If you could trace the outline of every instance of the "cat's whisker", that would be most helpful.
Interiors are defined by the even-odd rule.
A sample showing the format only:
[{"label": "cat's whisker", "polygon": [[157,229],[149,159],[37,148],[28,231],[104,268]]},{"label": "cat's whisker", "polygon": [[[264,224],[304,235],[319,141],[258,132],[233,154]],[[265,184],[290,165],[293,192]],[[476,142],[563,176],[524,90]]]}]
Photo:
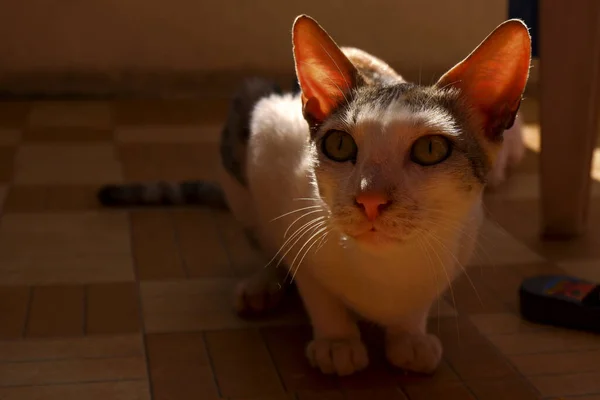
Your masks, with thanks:
[{"label": "cat's whisker", "polygon": [[[293,282],[302,262],[309,252],[312,247],[316,245],[319,241],[320,237],[319,237],[323,232],[327,233],[327,227],[321,228],[308,239],[305,244],[301,247],[293,261],[290,269],[294,271],[291,278]],[[301,258],[295,268],[293,267],[296,260],[298,256],[299,256],[306,245],[312,241],[312,243],[306,250]],[[312,239],[315,238],[315,240]]]},{"label": "cat's whisker", "polygon": [[318,198],[295,198],[292,200],[297,201],[322,201],[322,199]]},{"label": "cat's whisker", "polygon": [[434,233],[429,236],[436,241],[455,261],[460,268],[473,289],[480,303],[483,308],[484,304],[483,301],[475,285],[469,275],[466,267],[460,262],[456,256]]},{"label": "cat's whisker", "polygon": [[421,249],[426,256],[428,261],[429,267],[433,274],[434,283],[436,292],[437,302],[437,319],[438,335],[440,331],[440,310],[441,292],[436,270],[434,264],[433,266],[433,261],[423,242],[422,232],[417,232],[416,238],[419,245]]},{"label": "cat's whisker", "polygon": [[323,210],[314,210],[306,213],[294,220],[288,227],[284,233],[283,237],[286,238],[291,228],[299,221],[307,216],[312,214],[321,212]]},{"label": "cat's whisker", "polygon": [[285,213],[277,217],[273,218],[270,222],[273,222],[282,218],[289,215],[299,212],[303,211],[323,207],[320,205],[312,205],[310,206],[309,206],[301,208],[288,212]]},{"label": "cat's whisker", "polygon": [[[452,299],[453,306],[456,311],[456,307],[457,309],[456,303],[456,299],[453,287],[452,286],[452,280],[449,275],[441,258],[434,246],[430,243],[427,236],[424,236],[425,241],[429,246],[429,247],[440,263],[440,267],[444,273],[448,283],[448,287],[450,291]],[[459,330],[458,317],[456,317],[456,322],[457,334],[460,335]]]},{"label": "cat's whisker", "polygon": [[[281,245],[279,249],[269,262],[265,266],[265,268],[272,264],[273,262],[290,242],[299,235],[303,232],[310,229],[314,224],[317,224],[322,221],[325,217],[318,217],[306,223],[296,230],[293,235],[292,235]],[[283,258],[287,252],[282,256],[276,267],[278,267],[280,263],[282,258]]]},{"label": "cat's whisker", "polygon": [[[293,245],[288,249],[284,255],[281,259],[282,261],[292,248],[294,248],[298,242],[299,242],[300,238],[308,233],[308,234],[312,234],[316,231],[320,229],[324,229],[323,226],[326,222],[324,221],[312,227],[308,230],[302,234],[302,236],[298,238]],[[305,243],[298,252],[294,260],[288,267],[288,271],[287,271],[285,279],[287,280],[290,275],[293,271],[293,268],[294,262],[299,253],[307,242],[314,236],[311,236]]]},{"label": "cat's whisker", "polygon": [[293,242],[287,249],[284,254],[280,257],[279,261],[276,266],[277,268],[281,264],[287,255],[297,244],[303,236],[310,232],[313,232],[320,227],[324,225],[327,221],[320,220],[318,221],[313,221],[310,225],[306,226],[307,224],[301,228],[302,231],[295,235],[294,235],[288,239],[287,243],[290,243],[293,239]]}]

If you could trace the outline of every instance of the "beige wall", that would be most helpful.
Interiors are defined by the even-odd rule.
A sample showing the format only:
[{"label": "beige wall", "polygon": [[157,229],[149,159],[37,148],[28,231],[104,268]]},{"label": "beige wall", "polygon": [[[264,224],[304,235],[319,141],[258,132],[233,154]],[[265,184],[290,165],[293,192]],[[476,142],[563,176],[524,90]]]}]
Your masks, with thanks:
[{"label": "beige wall", "polygon": [[44,73],[95,72],[103,74],[161,72],[184,72],[198,74],[217,71],[262,70],[266,72],[288,72],[291,68],[290,27],[295,16],[303,12],[315,17],[340,44],[361,47],[385,59],[409,76],[415,76],[420,69],[424,71],[423,80],[430,80],[432,73],[441,72],[463,57],[499,23],[506,18],[507,0],[248,0],[36,0],[20,1],[0,0],[0,81],[16,73]]}]

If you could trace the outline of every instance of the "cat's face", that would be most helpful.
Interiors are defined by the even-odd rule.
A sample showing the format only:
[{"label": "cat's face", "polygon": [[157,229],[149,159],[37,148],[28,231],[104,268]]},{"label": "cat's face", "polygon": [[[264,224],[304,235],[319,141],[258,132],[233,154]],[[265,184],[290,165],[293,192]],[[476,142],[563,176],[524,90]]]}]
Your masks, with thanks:
[{"label": "cat's face", "polygon": [[484,149],[470,131],[469,122],[460,114],[456,115],[451,105],[457,101],[455,91],[425,88],[405,83],[384,86],[372,85],[355,91],[347,104],[343,105],[321,124],[313,136],[316,181],[319,191],[331,214],[331,221],[337,229],[361,243],[378,246],[391,245],[437,229],[456,230],[459,222],[479,199],[490,164]]},{"label": "cat's face", "polygon": [[480,199],[486,176],[502,143],[502,132],[513,123],[527,79],[530,59],[530,42],[527,30],[521,22],[510,21],[500,26],[467,58],[444,75],[437,84],[427,87],[409,84],[400,79],[378,79],[376,75],[363,73],[361,65],[353,63],[313,19],[299,16],[294,26],[294,52],[298,78],[302,92],[303,113],[311,128],[316,183],[320,195],[329,208],[332,225],[358,242],[379,248],[400,243],[438,229],[460,231],[459,223]]}]

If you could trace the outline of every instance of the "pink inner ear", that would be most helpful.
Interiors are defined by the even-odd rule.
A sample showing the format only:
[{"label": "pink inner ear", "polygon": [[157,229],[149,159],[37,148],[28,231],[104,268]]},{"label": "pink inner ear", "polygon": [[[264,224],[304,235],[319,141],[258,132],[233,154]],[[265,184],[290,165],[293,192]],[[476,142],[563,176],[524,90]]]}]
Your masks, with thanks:
[{"label": "pink inner ear", "polygon": [[341,50],[329,36],[315,21],[308,17],[299,17],[295,23],[293,31],[294,54],[298,79],[301,87],[305,112],[318,121],[324,120],[345,98],[355,83],[356,71],[354,67]]},{"label": "pink inner ear", "polygon": [[454,87],[459,88],[472,105],[492,118],[499,117],[506,113],[516,112],[518,106],[528,78],[531,54],[531,43],[527,29],[523,23],[513,20],[501,24],[491,35],[486,38],[472,54],[453,68],[441,78],[437,85],[441,87]]}]

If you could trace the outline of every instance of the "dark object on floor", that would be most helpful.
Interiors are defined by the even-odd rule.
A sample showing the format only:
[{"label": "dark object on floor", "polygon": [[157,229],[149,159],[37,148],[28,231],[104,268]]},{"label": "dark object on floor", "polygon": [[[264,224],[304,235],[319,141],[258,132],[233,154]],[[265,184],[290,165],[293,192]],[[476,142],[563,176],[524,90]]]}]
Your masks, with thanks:
[{"label": "dark object on floor", "polygon": [[600,333],[600,285],[578,278],[561,275],[545,275],[524,279],[519,290],[521,315],[527,320],[536,323],[552,325],[574,329],[591,331]]}]

